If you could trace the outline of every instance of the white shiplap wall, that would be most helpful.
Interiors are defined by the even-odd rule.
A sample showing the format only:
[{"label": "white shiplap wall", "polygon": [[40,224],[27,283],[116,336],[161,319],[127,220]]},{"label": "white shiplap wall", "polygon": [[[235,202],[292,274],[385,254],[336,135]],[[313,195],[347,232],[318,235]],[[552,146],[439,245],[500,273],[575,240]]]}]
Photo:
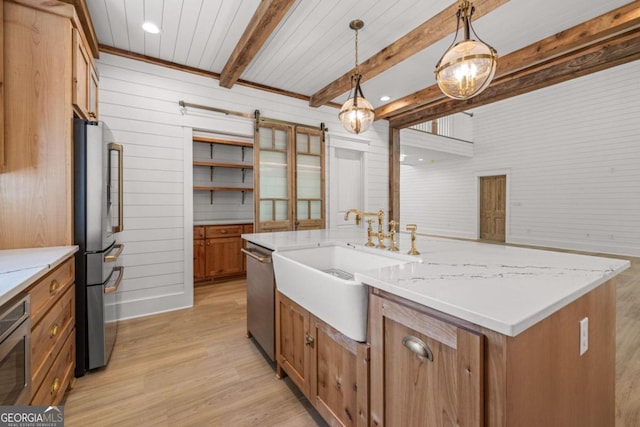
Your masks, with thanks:
[{"label": "white shiplap wall", "polygon": [[640,83],[640,60],[630,63],[474,110],[473,125],[474,156],[469,159],[449,159],[419,167],[401,166],[401,216],[403,222],[416,222],[421,232],[469,238],[478,238],[478,177],[484,175],[507,174],[507,242],[636,256],[640,256]]},{"label": "white shiplap wall", "polygon": [[[123,143],[125,156],[124,189],[125,230],[119,238],[126,244],[122,258],[125,274],[119,295],[119,318],[129,318],[191,306],[193,301],[192,262],[192,227],[194,218],[200,215],[199,208],[206,204],[196,199],[194,214],[193,182],[205,178],[193,173],[192,162],[193,156],[192,129],[232,133],[238,135],[252,135],[254,121],[222,114],[190,109],[183,115],[178,104],[180,100],[197,104],[249,113],[259,109],[262,116],[317,126],[323,121],[329,129],[329,136],[347,135],[337,120],[337,110],[329,107],[311,108],[303,101],[241,86],[230,89],[220,88],[216,80],[109,54],[102,53],[97,64],[100,76],[100,118],[109,130],[108,139]],[[378,122],[366,134],[351,140],[368,140],[368,159],[367,208],[388,207],[388,127],[386,122]],[[215,193],[214,202],[224,203],[224,197],[241,197],[233,192],[219,197]],[[246,206],[251,206],[253,200],[249,195]]]}]

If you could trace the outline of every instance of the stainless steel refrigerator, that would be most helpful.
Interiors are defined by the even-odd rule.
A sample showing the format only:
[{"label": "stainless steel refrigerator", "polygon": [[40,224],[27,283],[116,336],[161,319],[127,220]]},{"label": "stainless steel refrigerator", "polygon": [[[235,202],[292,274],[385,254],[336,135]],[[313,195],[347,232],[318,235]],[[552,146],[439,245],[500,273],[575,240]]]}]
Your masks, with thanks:
[{"label": "stainless steel refrigerator", "polygon": [[74,133],[75,221],[74,225],[75,243],[80,247],[75,259],[76,267],[76,377],[81,376],[88,370],[104,366],[108,363],[117,335],[118,287],[123,279],[124,269],[120,264],[119,257],[125,247],[117,241],[119,231],[123,231],[123,168],[122,145],[103,142],[103,124],[74,119]]}]

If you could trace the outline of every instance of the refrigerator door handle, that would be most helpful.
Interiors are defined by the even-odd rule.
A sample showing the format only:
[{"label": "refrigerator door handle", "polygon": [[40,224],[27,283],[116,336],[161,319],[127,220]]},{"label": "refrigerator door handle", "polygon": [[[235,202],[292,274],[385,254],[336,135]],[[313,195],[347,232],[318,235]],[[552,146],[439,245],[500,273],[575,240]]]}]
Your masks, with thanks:
[{"label": "refrigerator door handle", "polygon": [[111,152],[116,151],[118,155],[118,224],[112,227],[112,232],[115,233],[123,231],[123,162],[123,147],[121,144],[113,143],[108,143],[109,157],[109,169],[108,167],[109,175],[109,184],[111,181]]},{"label": "refrigerator door handle", "polygon": [[113,271],[118,271],[119,274],[114,285],[113,286],[105,287],[104,290],[104,294],[115,292],[118,288],[122,280],[124,272],[124,267],[114,267]]},{"label": "refrigerator door handle", "polygon": [[[123,244],[115,244],[104,257],[104,262],[115,262],[121,254],[123,250],[124,246]],[[114,249],[118,251],[114,254],[111,254],[111,253]]]}]

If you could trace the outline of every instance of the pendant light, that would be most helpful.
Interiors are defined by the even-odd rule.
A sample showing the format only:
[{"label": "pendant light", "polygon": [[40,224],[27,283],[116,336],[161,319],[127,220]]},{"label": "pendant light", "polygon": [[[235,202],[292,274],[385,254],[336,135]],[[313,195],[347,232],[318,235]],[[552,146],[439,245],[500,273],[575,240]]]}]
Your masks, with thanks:
[{"label": "pendant light", "polygon": [[343,105],[339,114],[339,119],[346,130],[352,133],[358,134],[367,130],[371,125],[374,119],[374,111],[372,106],[365,98],[362,92],[360,85],[361,76],[358,67],[358,31],[363,28],[364,24],[363,20],[354,20],[350,22],[350,28],[355,31],[355,66],[353,74],[351,77],[351,88],[348,100]]},{"label": "pendant light", "polygon": [[[445,95],[454,99],[468,99],[480,93],[489,86],[495,73],[498,55],[495,49],[482,41],[477,35],[471,25],[471,18],[476,8],[467,0],[461,0],[459,8],[456,14],[457,20],[456,33],[452,44],[442,57],[436,66],[436,79],[440,88]],[[464,26],[464,39],[456,44],[461,19]],[[469,38],[471,30],[477,40]]]}]

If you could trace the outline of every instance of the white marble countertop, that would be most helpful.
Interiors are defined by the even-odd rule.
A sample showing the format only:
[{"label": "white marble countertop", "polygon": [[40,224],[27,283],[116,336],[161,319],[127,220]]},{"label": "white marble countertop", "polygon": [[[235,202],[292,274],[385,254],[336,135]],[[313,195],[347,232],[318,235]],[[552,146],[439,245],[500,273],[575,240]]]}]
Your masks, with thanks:
[{"label": "white marble countertop", "polygon": [[253,219],[247,219],[227,218],[229,219],[209,220],[202,220],[193,222],[194,226],[218,225],[225,225],[248,224],[253,224]]},{"label": "white marble countertop", "polygon": [[0,250],[0,305],[5,303],[28,287],[60,264],[60,263],[78,250],[78,246],[62,246],[60,247],[51,247],[22,249]]},{"label": "white marble countertop", "polygon": [[[515,336],[628,268],[631,264],[625,260],[457,240],[418,236],[417,246],[421,253],[418,258],[423,261],[356,273],[355,278],[369,285],[509,336]],[[365,231],[358,229],[345,230],[317,230],[297,232],[263,233],[243,235],[245,239],[273,250],[285,250],[298,249],[319,244],[340,243],[364,244]],[[409,235],[402,233],[400,237],[401,254],[409,249]]]}]

